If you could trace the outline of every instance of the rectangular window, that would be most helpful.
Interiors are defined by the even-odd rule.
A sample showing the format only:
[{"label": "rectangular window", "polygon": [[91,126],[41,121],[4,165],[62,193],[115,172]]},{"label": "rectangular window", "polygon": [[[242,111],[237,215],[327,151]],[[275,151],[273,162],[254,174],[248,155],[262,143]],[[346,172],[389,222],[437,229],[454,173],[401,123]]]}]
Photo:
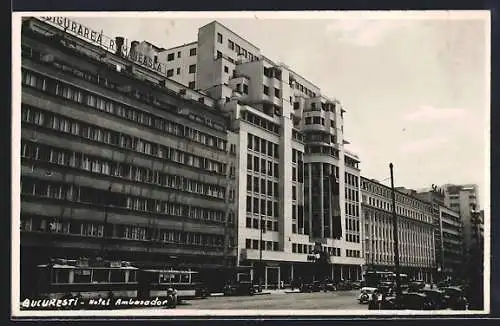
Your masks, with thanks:
[{"label": "rectangular window", "polygon": [[269,95],[269,87],[264,85],[263,91],[265,95]]},{"label": "rectangular window", "polygon": [[221,44],[223,43],[223,38],[222,34],[218,33],[217,34],[217,39],[218,43],[222,43]]},{"label": "rectangular window", "polygon": [[180,70],[182,69],[178,68],[176,70],[176,74],[179,75],[180,74]]},{"label": "rectangular window", "polygon": [[192,48],[191,50],[190,48],[190,56],[195,56],[196,55],[196,51],[197,49],[196,48]]},{"label": "rectangular window", "polygon": [[167,77],[172,77],[174,73],[173,74],[174,70],[172,69],[168,69],[167,72]]},{"label": "rectangular window", "polygon": [[196,64],[192,64],[194,65],[190,65],[189,68],[189,73],[195,73],[196,71]]},{"label": "rectangular window", "polygon": [[168,61],[173,61],[174,59],[174,53],[170,53],[169,55],[168,53],[167,60]]}]

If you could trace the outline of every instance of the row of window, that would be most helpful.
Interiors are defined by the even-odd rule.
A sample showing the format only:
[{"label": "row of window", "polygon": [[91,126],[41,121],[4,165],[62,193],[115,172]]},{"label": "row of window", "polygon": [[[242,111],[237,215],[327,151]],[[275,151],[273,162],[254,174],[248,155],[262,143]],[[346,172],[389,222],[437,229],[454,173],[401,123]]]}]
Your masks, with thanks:
[{"label": "row of window", "polygon": [[252,171],[263,174],[263,175],[267,175],[276,179],[279,179],[279,164],[273,161],[262,158],[259,159],[259,156],[255,156],[251,154],[247,154],[247,170]]},{"label": "row of window", "polygon": [[361,251],[357,250],[346,249],[346,257],[350,257],[359,258],[361,257]]},{"label": "row of window", "polygon": [[223,175],[226,175],[227,164],[202,157],[170,147],[147,141],[140,138],[81,122],[77,120],[64,117],[58,114],[51,113],[23,105],[22,110],[22,121],[39,126],[48,128],[98,142],[134,151],[151,156],[215,173]]},{"label": "row of window", "polygon": [[[236,53],[236,55],[241,55],[247,58],[251,61],[257,60],[258,59],[257,55],[254,55],[234,42],[232,40],[228,39],[228,47],[230,50],[234,50]],[[223,38],[222,34],[218,33],[217,35],[218,43],[222,44],[223,42]]]},{"label": "row of window", "polygon": [[[261,242],[260,240],[262,250],[273,251],[280,251],[279,244],[279,242],[270,241],[266,241],[262,240]],[[251,239],[246,239],[245,244],[245,248],[248,249],[259,249],[259,240]]]},{"label": "row of window", "polygon": [[[175,53],[169,53],[167,56],[167,61],[173,61],[175,57]],[[191,56],[195,56],[197,48],[191,48],[189,52],[190,57]],[[177,51],[177,58],[181,58],[181,51]]]},{"label": "row of window", "polygon": [[311,145],[305,145],[305,153],[308,154],[325,154],[337,159],[339,158],[339,152],[336,148],[331,146]]},{"label": "row of window", "polygon": [[64,166],[90,171],[94,173],[103,174],[135,181],[153,184],[163,187],[197,194],[220,199],[225,199],[225,188],[217,185],[207,184],[191,179],[182,176],[165,174],[159,170],[155,170],[124,163],[120,163],[94,156],[45,145],[38,144],[22,140],[21,145],[21,157],[42,161]]},{"label": "row of window", "polygon": [[359,206],[359,205],[346,202],[345,205],[346,215],[356,217],[360,217]]},{"label": "row of window", "polygon": [[247,195],[246,204],[246,212],[249,213],[265,215],[276,218],[278,218],[279,214],[279,207],[277,201],[267,200],[263,198],[254,197],[250,195]]},{"label": "row of window", "polygon": [[331,143],[336,143],[336,136],[334,135],[322,133],[311,132],[307,132],[305,136],[305,141],[308,142],[321,142],[330,144]]},{"label": "row of window", "polygon": [[[347,200],[355,202],[359,202],[359,192],[354,189],[346,187],[345,188],[345,195]],[[357,213],[356,216],[358,216]]]},{"label": "row of window", "polygon": [[[279,186],[277,182],[276,182],[248,174],[247,177],[247,192],[253,192],[256,194],[260,194],[269,196],[274,196],[275,200],[279,198]],[[267,185],[267,192],[266,189],[266,183]]]},{"label": "row of window", "polygon": [[[413,208],[410,209],[397,204],[396,207],[396,212],[398,215],[418,220],[430,223],[431,221],[431,216],[421,212]],[[365,203],[367,203],[371,206],[383,210],[392,212],[392,204],[384,200],[379,199],[364,195]]]},{"label": "row of window", "polygon": [[345,219],[346,230],[359,232],[360,230],[360,222],[358,219],[346,218]]},{"label": "row of window", "polygon": [[359,181],[359,177],[355,175],[345,172],[345,181],[346,185],[349,185],[354,187],[355,188],[359,188],[358,181]]},{"label": "row of window", "polygon": [[76,87],[23,70],[23,84],[65,99],[89,106],[112,115],[128,120],[161,132],[189,139],[196,142],[222,151],[226,151],[227,142],[223,139],[209,135],[192,128],[134,108],[98,95],[80,89]]},{"label": "row of window", "polygon": [[238,83],[236,86],[236,88],[237,92],[245,94],[248,94],[248,85],[244,83],[242,88],[242,84]]},{"label": "row of window", "polygon": [[[319,117],[320,116],[315,116],[313,117],[306,117],[305,120],[305,125],[316,124],[320,124],[324,126],[325,126],[325,118]],[[330,120],[330,124],[329,127],[334,128],[335,128],[336,125],[334,120]]]},{"label": "row of window", "polygon": [[[274,97],[279,98],[280,98],[280,90],[278,88],[274,88]],[[270,95],[269,92],[269,87],[265,85],[263,87],[263,92],[264,94],[269,96]]]},{"label": "row of window", "polygon": [[[121,193],[98,189],[59,182],[53,182],[45,180],[39,180],[28,177],[23,177],[21,181],[21,194],[25,195],[77,202],[125,209],[164,215],[223,223],[225,222],[225,212],[220,210],[214,210],[188,205],[180,204],[163,200],[158,200]],[[228,216],[228,223],[233,223],[234,213],[230,212]]]},{"label": "row of window", "polygon": [[[132,88],[129,83],[123,83],[120,85],[111,81],[106,75],[100,75],[92,72],[81,70],[81,68],[59,60],[57,59],[49,61],[42,59],[46,54],[35,51],[30,48],[28,53],[25,50],[26,55],[45,65],[49,65],[66,73],[70,73],[79,78],[100,86],[131,97],[157,107],[164,109],[166,108],[175,112],[177,111],[177,108],[169,103],[164,101],[153,92],[152,94],[150,85],[147,85],[147,88],[143,88],[143,91],[136,88]],[[201,123],[218,130],[225,131],[226,129],[224,125],[213,121],[210,119],[205,117]],[[96,64],[103,64],[102,62],[89,59]],[[204,98],[200,96],[199,102],[204,102]],[[137,80],[139,83],[143,80]],[[190,88],[194,89],[194,85]]]},{"label": "row of window", "polygon": [[310,97],[316,97],[316,93],[313,92],[303,85],[298,82],[294,80],[292,76],[290,76],[289,83],[289,84],[292,89],[295,85],[295,89],[296,89]]},{"label": "row of window", "polygon": [[[106,237],[143,241],[156,241],[169,243],[206,246],[209,247],[222,247],[224,244],[224,235],[218,235],[154,228],[142,227],[131,225],[108,224],[106,227]],[[21,216],[21,230],[24,231],[53,233],[84,236],[87,237],[104,237],[104,225],[99,223],[67,220],[56,218],[33,216]]]},{"label": "row of window", "polygon": [[248,132],[247,144],[247,148],[254,151],[274,158],[279,159],[279,145],[267,140],[254,135]]},{"label": "row of window", "polygon": [[[428,213],[432,212],[432,208],[430,204],[425,203],[419,200],[408,195],[396,192],[395,196],[396,198],[396,202],[401,204],[415,208],[424,212]],[[361,182],[362,191],[363,189],[367,192],[379,195],[384,197],[388,199],[392,198],[392,194],[390,188],[381,184],[377,183],[364,179]]]},{"label": "row of window", "polygon": [[242,113],[241,111],[241,119],[247,122],[277,135],[279,135],[280,131],[280,126],[272,122],[262,118],[252,113],[247,111],[243,111]]},{"label": "row of window", "polygon": [[349,242],[356,243],[360,243],[360,235],[358,234],[352,234],[347,232],[349,231],[346,231],[346,241]]},{"label": "row of window", "polygon": [[305,163],[304,166],[305,173],[306,175],[310,175],[313,177],[317,177],[321,176],[321,172],[323,174],[323,178],[330,176],[338,178],[339,176],[339,167],[335,165],[327,163]]},{"label": "row of window", "polygon": [[355,169],[359,169],[359,162],[356,160],[346,155],[344,157],[344,162],[347,167],[350,167]]},{"label": "row of window", "polygon": [[278,221],[261,218],[257,218],[247,217],[246,220],[246,228],[253,229],[259,229],[259,219],[261,224],[261,228],[264,234],[267,231],[271,231],[278,232],[279,230],[279,223]]},{"label": "row of window", "polygon": [[[292,243],[292,252],[295,253],[313,254],[314,250],[314,246],[305,244]],[[331,256],[341,256],[341,248],[340,248],[324,246],[323,245],[322,250],[327,253]]]}]

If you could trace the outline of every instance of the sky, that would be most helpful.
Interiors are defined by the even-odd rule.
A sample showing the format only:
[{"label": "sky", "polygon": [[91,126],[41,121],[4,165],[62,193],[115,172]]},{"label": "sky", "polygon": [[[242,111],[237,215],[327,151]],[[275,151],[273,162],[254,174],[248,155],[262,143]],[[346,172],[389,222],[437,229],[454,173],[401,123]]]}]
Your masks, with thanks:
[{"label": "sky", "polygon": [[395,185],[415,189],[450,183],[460,184],[474,183],[479,185],[481,202],[484,208],[489,192],[489,46],[490,42],[488,14],[470,16],[452,13],[405,15],[396,12],[371,15],[365,12],[352,14],[337,13],[312,16],[307,13],[284,14],[198,13],[194,17],[187,14],[142,17],[138,14],[116,17],[72,17],[77,21],[108,36],[123,36],[130,40],[147,41],[160,47],[168,48],[197,40],[198,28],[212,21],[217,20],[261,49],[262,54],[276,62],[284,62],[296,72],[317,85],[326,96],[340,100],[346,108],[344,123],[345,139],[351,143],[346,148],[360,155],[362,176],[381,180],[389,186],[389,163],[393,162]]}]

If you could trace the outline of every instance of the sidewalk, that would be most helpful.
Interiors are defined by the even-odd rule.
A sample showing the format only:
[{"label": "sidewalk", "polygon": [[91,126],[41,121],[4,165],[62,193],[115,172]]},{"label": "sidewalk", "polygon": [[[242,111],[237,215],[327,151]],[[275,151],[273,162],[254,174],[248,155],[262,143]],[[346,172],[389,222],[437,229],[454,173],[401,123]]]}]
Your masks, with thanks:
[{"label": "sidewalk", "polygon": [[[293,290],[293,291],[290,289],[276,289],[270,290],[272,289],[267,290],[263,289],[262,292],[257,292],[253,295],[275,295],[293,293],[300,293],[300,290],[296,289]],[[224,294],[222,293],[211,293],[210,295],[211,297],[224,296]]]}]

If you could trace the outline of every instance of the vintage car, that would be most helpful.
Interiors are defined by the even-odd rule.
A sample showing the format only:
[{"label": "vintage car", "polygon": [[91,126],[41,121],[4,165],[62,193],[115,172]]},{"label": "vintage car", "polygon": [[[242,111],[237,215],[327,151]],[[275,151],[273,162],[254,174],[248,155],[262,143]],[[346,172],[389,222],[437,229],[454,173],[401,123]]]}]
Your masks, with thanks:
[{"label": "vintage car", "polygon": [[254,295],[256,290],[254,284],[250,281],[241,281],[239,282],[231,283],[226,285],[224,288],[224,295],[227,296],[241,296]]},{"label": "vintage car", "polygon": [[421,293],[402,293],[398,300],[394,296],[386,298],[381,305],[381,309],[386,310],[433,310],[432,300],[426,295]]},{"label": "vintage car", "polygon": [[373,295],[376,293],[377,289],[378,288],[370,287],[363,287],[360,291],[360,296],[359,294],[358,300],[360,304],[365,304],[372,300],[373,299]]},{"label": "vintage car", "polygon": [[323,287],[320,281],[312,281],[314,282],[307,283],[303,283],[300,287],[300,292],[310,293],[313,292],[319,292],[321,291]]},{"label": "vintage car", "polygon": [[458,287],[446,287],[441,290],[444,292],[444,296],[446,301],[447,307],[453,310],[467,310],[468,308],[468,301],[462,288]]},{"label": "vintage car", "polygon": [[408,292],[419,292],[420,290],[425,288],[425,282],[423,281],[413,281],[408,284]]},{"label": "vintage car", "polygon": [[433,309],[438,309],[438,310],[442,309],[446,309],[448,307],[447,304],[444,291],[443,291],[436,289],[421,289],[417,292],[424,294],[430,299],[432,303]]},{"label": "vintage car", "polygon": [[354,281],[350,283],[352,284],[351,285],[352,289],[357,290],[357,289],[361,289],[362,287],[361,281]]}]

